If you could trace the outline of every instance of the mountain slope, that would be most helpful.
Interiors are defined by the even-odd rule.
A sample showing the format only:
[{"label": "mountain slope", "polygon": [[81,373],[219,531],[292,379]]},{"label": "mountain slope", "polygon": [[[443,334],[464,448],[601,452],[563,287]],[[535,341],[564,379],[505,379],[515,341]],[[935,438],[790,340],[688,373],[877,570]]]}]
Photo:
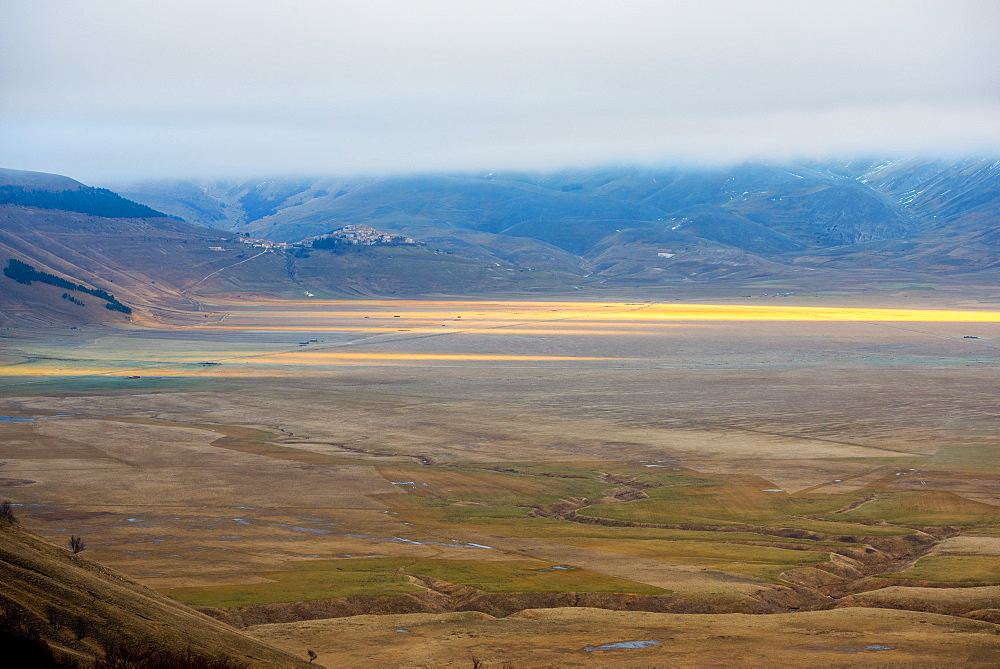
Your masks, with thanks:
[{"label": "mountain slope", "polygon": [[[356,179],[268,179],[236,183],[217,182],[200,190],[227,214],[210,222],[271,239],[291,242],[350,223],[360,223],[412,237],[450,251],[490,261],[571,273],[601,281],[611,275],[652,281],[697,280],[765,271],[793,275],[805,267],[830,269],[880,267],[890,270],[942,273],[992,271],[1000,251],[992,234],[1000,213],[1000,161],[973,159],[958,161],[913,159],[888,161],[861,159],[852,161],[800,162],[783,164],[749,163],[723,168],[660,168],[614,167],[564,170],[550,173],[492,173],[485,175],[434,175]],[[192,182],[172,195],[165,184],[129,189],[135,198],[178,214],[192,199]]]},{"label": "mountain slope", "polygon": [[[0,203],[0,268],[16,260],[68,284],[83,286],[83,293],[37,281],[22,283],[0,274],[0,325],[59,326],[136,321],[198,322],[205,318],[197,301],[207,295],[234,294],[274,297],[458,294],[563,289],[581,277],[573,273],[575,265],[572,255],[546,244],[509,236],[496,246],[498,256],[480,252],[482,239],[494,236],[469,229],[464,243],[471,252],[453,254],[430,245],[362,246],[330,250],[254,246],[238,235],[159,216],[141,217],[110,217],[127,201],[113,194],[109,216],[33,206]],[[87,186],[62,177],[7,170],[0,177],[34,186],[47,182],[63,194],[66,185],[77,184],[76,193],[90,193]],[[113,313],[94,294],[109,293],[126,308]],[[543,266],[556,271],[534,271]]]},{"label": "mountain slope", "polygon": [[241,634],[234,629],[165,597],[117,573],[68,550],[49,543],[15,523],[0,519],[0,575],[3,585],[0,591],[0,609],[6,619],[14,618],[41,637],[59,658],[82,660],[101,657],[106,650],[121,647],[128,649],[156,648],[161,652],[185,653],[236,660],[253,666],[290,667],[307,665],[303,661]]},{"label": "mountain slope", "polygon": [[[72,282],[107,291],[135,311],[133,318],[181,316],[196,309],[196,303],[184,292],[203,277],[236,261],[235,256],[246,251],[234,236],[164,218],[134,219],[110,219],[78,213],[0,204],[0,264],[6,265],[11,258],[26,262],[38,270],[66,278]],[[126,322],[129,316],[104,310],[98,300],[83,299],[83,307],[62,299],[63,289],[39,283],[22,285],[0,275],[0,310],[4,321],[32,320],[72,325],[93,322]],[[279,277],[285,277],[283,263],[274,271]],[[211,245],[232,250],[212,252]]]},{"label": "mountain slope", "polygon": [[40,172],[0,168],[0,185],[20,187],[25,189],[55,191],[74,190],[85,188],[84,184],[65,176]]}]

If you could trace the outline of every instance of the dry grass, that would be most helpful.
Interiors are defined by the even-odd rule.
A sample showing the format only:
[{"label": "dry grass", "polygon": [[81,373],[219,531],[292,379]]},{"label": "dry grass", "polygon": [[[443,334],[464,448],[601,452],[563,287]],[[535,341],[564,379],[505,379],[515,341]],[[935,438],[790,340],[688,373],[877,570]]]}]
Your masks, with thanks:
[{"label": "dry grass", "polygon": [[[1000,647],[995,625],[935,614],[871,609],[848,609],[763,616],[729,615],[692,615],[607,611],[592,609],[528,610],[497,620],[480,613],[368,616],[249,627],[248,633],[288,650],[310,646],[328,666],[408,666],[469,667],[473,656],[485,667],[518,666],[966,666],[994,666]],[[633,650],[586,651],[602,644],[642,640],[658,641],[659,645]]]},{"label": "dry grass", "polygon": [[923,557],[911,567],[903,571],[882,575],[886,578],[961,584],[978,584],[991,585],[1000,584],[1000,557],[976,555],[936,555]]},{"label": "dry grass", "polygon": [[878,498],[853,510],[837,515],[836,519],[868,521],[882,520],[892,523],[929,526],[938,525],[979,526],[1000,524],[1000,507],[990,504],[972,501],[952,492],[930,490],[925,492],[879,493]]},{"label": "dry grass", "polygon": [[[2,359],[0,392],[0,414],[37,418],[32,423],[0,423],[0,491],[20,504],[18,517],[60,543],[71,533],[85,537],[89,554],[159,588],[242,588],[259,602],[283,589],[295,598],[403,584],[382,568],[326,577],[323,565],[375,555],[374,564],[438,564],[438,576],[487,587],[529,587],[517,574],[526,559],[579,568],[557,576],[577,590],[618,579],[698,601],[752,602],[754,594],[780,592],[773,580],[781,570],[822,558],[833,547],[915,534],[911,527],[958,526],[987,538],[1000,526],[994,386],[1000,326],[993,311],[851,309],[635,303],[343,301],[228,305],[229,317],[215,326],[166,328],[156,331],[67,333],[59,342],[41,337],[10,340],[12,351]],[[650,499],[587,507],[583,514],[699,528],[727,525],[739,532],[610,527],[528,517],[533,507],[569,499],[598,499],[617,484],[599,480],[606,473],[666,486],[645,490]],[[768,528],[793,528],[849,537],[840,542],[812,542],[761,533]],[[972,558],[982,567],[988,555],[961,555],[961,543],[935,559]],[[877,498],[844,513],[833,513],[873,494]],[[464,547],[465,541],[490,545],[493,551]],[[131,369],[143,379],[123,379]]]},{"label": "dry grass", "polygon": [[3,575],[3,589],[0,595],[0,606],[4,613],[40,633],[57,654],[87,661],[101,656],[102,648],[120,645],[131,650],[150,646],[177,653],[194,652],[205,655],[244,659],[256,667],[289,667],[303,664],[290,655],[248,639],[225,625],[178,604],[91,560],[45,541],[15,524],[0,521],[0,569]]},{"label": "dry grass", "polygon": [[959,615],[975,610],[1000,608],[1000,586],[963,587],[958,588],[899,586],[890,586],[873,591],[860,593],[850,596],[842,604],[852,606],[865,606],[913,610],[944,614]]},{"label": "dry grass", "polygon": [[821,550],[796,550],[766,546],[758,546],[715,541],[706,542],[674,540],[670,541],[655,540],[599,539],[571,539],[566,542],[574,545],[629,555],[698,566],[775,581],[779,574],[794,566],[805,566],[828,561],[829,555]]}]

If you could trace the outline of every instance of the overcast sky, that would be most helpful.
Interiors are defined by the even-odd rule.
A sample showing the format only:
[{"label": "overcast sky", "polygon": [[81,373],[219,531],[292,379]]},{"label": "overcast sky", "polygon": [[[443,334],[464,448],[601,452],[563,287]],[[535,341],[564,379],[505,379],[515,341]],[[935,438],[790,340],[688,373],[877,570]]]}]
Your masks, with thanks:
[{"label": "overcast sky", "polygon": [[995,0],[734,1],[447,0],[435,1],[241,0],[0,0],[0,166],[63,173],[85,181],[152,177],[338,174],[576,166],[612,162],[723,162],[743,159],[883,153],[906,154],[1000,153],[1000,3]]}]

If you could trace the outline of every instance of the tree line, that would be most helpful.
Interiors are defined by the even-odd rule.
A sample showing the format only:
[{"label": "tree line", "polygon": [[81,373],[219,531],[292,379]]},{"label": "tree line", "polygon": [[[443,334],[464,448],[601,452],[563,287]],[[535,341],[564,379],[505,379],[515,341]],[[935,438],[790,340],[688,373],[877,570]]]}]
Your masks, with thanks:
[{"label": "tree line", "polygon": [[4,275],[19,283],[26,285],[31,285],[33,281],[49,284],[69,290],[81,292],[92,295],[106,301],[105,308],[127,314],[131,314],[133,310],[116,299],[114,295],[102,289],[90,288],[83,285],[74,283],[68,280],[49,273],[37,270],[31,265],[15,259],[10,259],[3,271]]},{"label": "tree line", "polygon": [[109,218],[167,217],[167,215],[142,204],[126,199],[107,189],[90,187],[84,187],[77,190],[50,191],[42,190],[27,190],[21,186],[5,185],[0,187],[0,203],[76,212]]}]

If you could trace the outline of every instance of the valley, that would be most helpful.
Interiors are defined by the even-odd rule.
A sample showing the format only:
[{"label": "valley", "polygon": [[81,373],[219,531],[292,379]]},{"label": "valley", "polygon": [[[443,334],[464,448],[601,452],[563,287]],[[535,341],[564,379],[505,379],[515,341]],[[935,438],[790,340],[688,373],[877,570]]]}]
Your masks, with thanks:
[{"label": "valley", "polygon": [[[780,638],[784,662],[988,664],[998,649],[1000,495],[995,408],[1000,312],[990,291],[914,291],[891,285],[892,299],[872,293],[728,300],[704,290],[700,298],[652,299],[249,299],[201,295],[198,321],[123,326],[87,325],[55,333],[22,328],[6,331],[0,378],[0,489],[27,528],[60,545],[72,534],[86,538],[87,556],[301,658],[312,648],[327,667],[358,663],[360,646],[373,662],[444,666],[523,664],[722,663],[760,657]],[[635,639],[657,641],[646,646],[585,650]]]},{"label": "valley", "polygon": [[994,0],[904,2],[328,2],[50,2],[1,1],[0,172],[0,666],[40,669],[484,669],[600,667],[1000,667],[1000,33],[1000,4]]}]

